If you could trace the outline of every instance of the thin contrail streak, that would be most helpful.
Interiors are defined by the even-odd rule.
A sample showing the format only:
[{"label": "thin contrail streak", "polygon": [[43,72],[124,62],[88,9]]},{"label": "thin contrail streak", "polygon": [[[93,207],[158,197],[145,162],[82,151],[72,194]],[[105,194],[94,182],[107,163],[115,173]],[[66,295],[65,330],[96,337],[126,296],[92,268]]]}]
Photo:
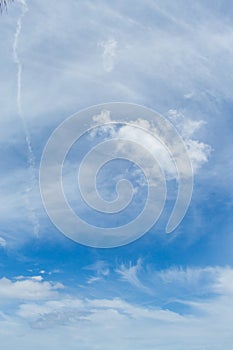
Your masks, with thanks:
[{"label": "thin contrail streak", "polygon": [[[35,171],[35,158],[32,147],[31,143],[31,139],[25,119],[23,115],[22,108],[21,91],[22,93],[22,64],[18,52],[19,37],[20,37],[22,29],[22,21],[25,15],[28,11],[28,8],[26,0],[18,0],[22,8],[22,11],[18,19],[15,33],[14,37],[13,48],[13,58],[15,63],[17,67],[17,110],[22,126],[25,137],[25,141],[27,146],[28,154],[28,163],[30,175],[30,184],[28,188],[27,187],[27,192],[31,192],[36,182]],[[36,212],[31,202],[30,204],[28,193],[27,196],[27,200],[30,212],[30,218],[33,224],[34,230],[34,234],[38,236],[39,228],[39,221],[37,217]]]}]

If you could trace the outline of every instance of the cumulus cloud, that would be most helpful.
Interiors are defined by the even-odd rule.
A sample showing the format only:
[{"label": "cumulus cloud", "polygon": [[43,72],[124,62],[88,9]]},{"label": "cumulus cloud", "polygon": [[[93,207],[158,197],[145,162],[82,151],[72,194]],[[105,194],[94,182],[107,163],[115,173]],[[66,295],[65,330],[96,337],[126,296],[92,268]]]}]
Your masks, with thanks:
[{"label": "cumulus cloud", "polygon": [[34,277],[17,281],[14,282],[7,278],[0,279],[0,295],[1,299],[18,299],[33,300],[37,300],[46,299],[55,295],[57,291],[63,287],[61,283],[53,284],[49,282],[43,281],[38,277]]},{"label": "cumulus cloud", "polygon": [[[172,145],[172,149],[166,147],[167,140],[161,135],[159,130],[148,120],[142,118],[117,127],[112,123],[117,121],[112,118],[109,111],[104,110],[98,115],[93,116],[93,122],[96,123],[103,124],[99,129],[104,139],[113,138],[125,139],[125,148],[124,146],[126,156],[131,155],[132,159],[136,149],[131,145],[127,144],[127,141],[132,141],[143,146],[142,151],[141,158],[145,158],[145,149],[152,153],[166,174],[170,179],[177,178],[177,170],[173,160],[173,155],[179,152],[178,146],[172,139],[172,134],[169,129],[170,135],[169,141]],[[169,118],[174,125],[185,144],[195,173],[208,161],[212,149],[210,145],[193,138],[200,128],[207,124],[202,120],[192,120],[176,110],[169,110],[168,114]],[[183,163],[180,176],[184,175],[186,166]],[[95,136],[98,132],[95,128],[89,135]]]}]

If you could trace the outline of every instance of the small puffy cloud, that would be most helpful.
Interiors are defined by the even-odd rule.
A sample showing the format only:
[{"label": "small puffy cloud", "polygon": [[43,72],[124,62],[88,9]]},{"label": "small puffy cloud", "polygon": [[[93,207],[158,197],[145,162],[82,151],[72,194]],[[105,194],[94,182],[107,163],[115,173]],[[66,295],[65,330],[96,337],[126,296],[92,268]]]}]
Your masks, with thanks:
[{"label": "small puffy cloud", "polygon": [[111,118],[110,111],[106,110],[102,110],[99,114],[93,116],[93,121],[97,123],[110,123],[112,121]]},{"label": "small puffy cloud", "polygon": [[184,98],[187,99],[191,99],[195,96],[195,92],[191,91],[193,92],[189,92],[185,94],[184,93]]},{"label": "small puffy cloud", "polygon": [[195,139],[193,139],[195,133],[202,127],[206,124],[203,120],[192,120],[186,117],[178,111],[174,109],[170,109],[168,113],[169,118],[175,126],[182,137],[183,138],[187,148],[189,156],[191,160],[194,172],[197,172],[199,168],[207,162],[212,151],[211,146],[205,143]]},{"label": "small puffy cloud", "polygon": [[190,139],[186,141],[186,145],[192,164],[194,170],[196,173],[198,169],[207,162],[212,151],[212,149],[209,145],[202,142],[195,140]]},{"label": "small puffy cloud", "polygon": [[39,275],[28,279],[21,279],[14,282],[7,278],[0,279],[0,299],[16,299],[35,300],[46,299],[55,295],[59,289],[63,288],[63,285],[59,283],[58,284],[54,284],[50,282],[42,281]]},{"label": "small puffy cloud", "polygon": [[106,72],[109,72],[113,70],[115,61],[116,52],[118,43],[114,38],[99,42],[99,46],[101,46],[103,50],[102,56],[103,62],[103,66]]}]

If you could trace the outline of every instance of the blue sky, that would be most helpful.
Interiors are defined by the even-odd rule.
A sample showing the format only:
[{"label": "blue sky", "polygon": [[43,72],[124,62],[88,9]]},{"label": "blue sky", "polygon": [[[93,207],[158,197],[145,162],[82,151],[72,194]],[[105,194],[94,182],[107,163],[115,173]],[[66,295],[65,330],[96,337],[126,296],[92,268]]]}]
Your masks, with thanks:
[{"label": "blue sky", "polygon": [[[233,65],[233,7],[229,1],[135,1],[69,1],[64,2],[36,0],[26,2],[22,1],[13,2],[0,19],[0,46],[1,50],[0,71],[0,98],[1,102],[0,125],[0,145],[1,149],[0,174],[0,341],[4,349],[97,349],[126,350],[137,349],[178,350],[188,349],[209,350],[232,349],[233,294],[232,221],[233,192],[232,177],[233,166],[232,149],[233,123],[232,119],[233,97],[232,87]],[[74,242],[59,232],[49,219],[42,204],[39,186],[39,169],[42,152],[51,133],[69,116],[85,108],[98,104],[118,101],[139,104],[157,111],[171,122],[185,141],[194,170],[194,190],[189,208],[178,229],[166,236],[165,229],[177,191],[174,178],[170,176],[169,199],[159,220],[144,236],[127,245],[110,249],[92,248]],[[142,175],[138,176],[132,164],[123,161],[103,170],[96,182],[106,200],[112,200],[115,193],[115,182],[127,175],[137,190],[136,201],[119,220],[123,223],[139,211],[146,193]],[[106,137],[102,131],[96,135],[86,135],[81,141],[81,146],[73,149],[64,168],[65,176],[64,187],[70,196],[70,202],[87,219],[101,225],[111,224],[111,218],[95,216],[79,201],[75,203],[75,173],[71,171],[93,144]],[[120,132],[133,140],[139,136],[125,127]],[[149,149],[151,140],[143,137],[142,141]]]}]

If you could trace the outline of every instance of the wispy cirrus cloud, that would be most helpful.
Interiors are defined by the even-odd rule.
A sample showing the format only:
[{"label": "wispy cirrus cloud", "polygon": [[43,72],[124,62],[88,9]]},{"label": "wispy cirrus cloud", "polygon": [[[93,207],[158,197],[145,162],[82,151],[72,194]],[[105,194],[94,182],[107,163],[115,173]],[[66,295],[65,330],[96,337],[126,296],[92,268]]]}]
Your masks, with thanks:
[{"label": "wispy cirrus cloud", "polygon": [[149,292],[149,289],[144,285],[140,279],[139,274],[142,269],[142,260],[140,259],[138,259],[136,264],[132,264],[132,262],[130,262],[128,266],[124,264],[122,264],[115,270],[118,275],[120,276],[121,280],[127,282],[133,286],[141,290],[143,290]]},{"label": "wispy cirrus cloud", "polygon": [[0,247],[1,247],[5,248],[7,244],[5,239],[1,237],[0,238]]},{"label": "wispy cirrus cloud", "polygon": [[84,267],[84,270],[92,272],[94,275],[89,276],[87,280],[87,283],[90,284],[100,281],[101,281],[109,275],[110,271],[110,270],[107,263],[106,262],[102,260],[99,260],[95,262],[96,263]]}]

